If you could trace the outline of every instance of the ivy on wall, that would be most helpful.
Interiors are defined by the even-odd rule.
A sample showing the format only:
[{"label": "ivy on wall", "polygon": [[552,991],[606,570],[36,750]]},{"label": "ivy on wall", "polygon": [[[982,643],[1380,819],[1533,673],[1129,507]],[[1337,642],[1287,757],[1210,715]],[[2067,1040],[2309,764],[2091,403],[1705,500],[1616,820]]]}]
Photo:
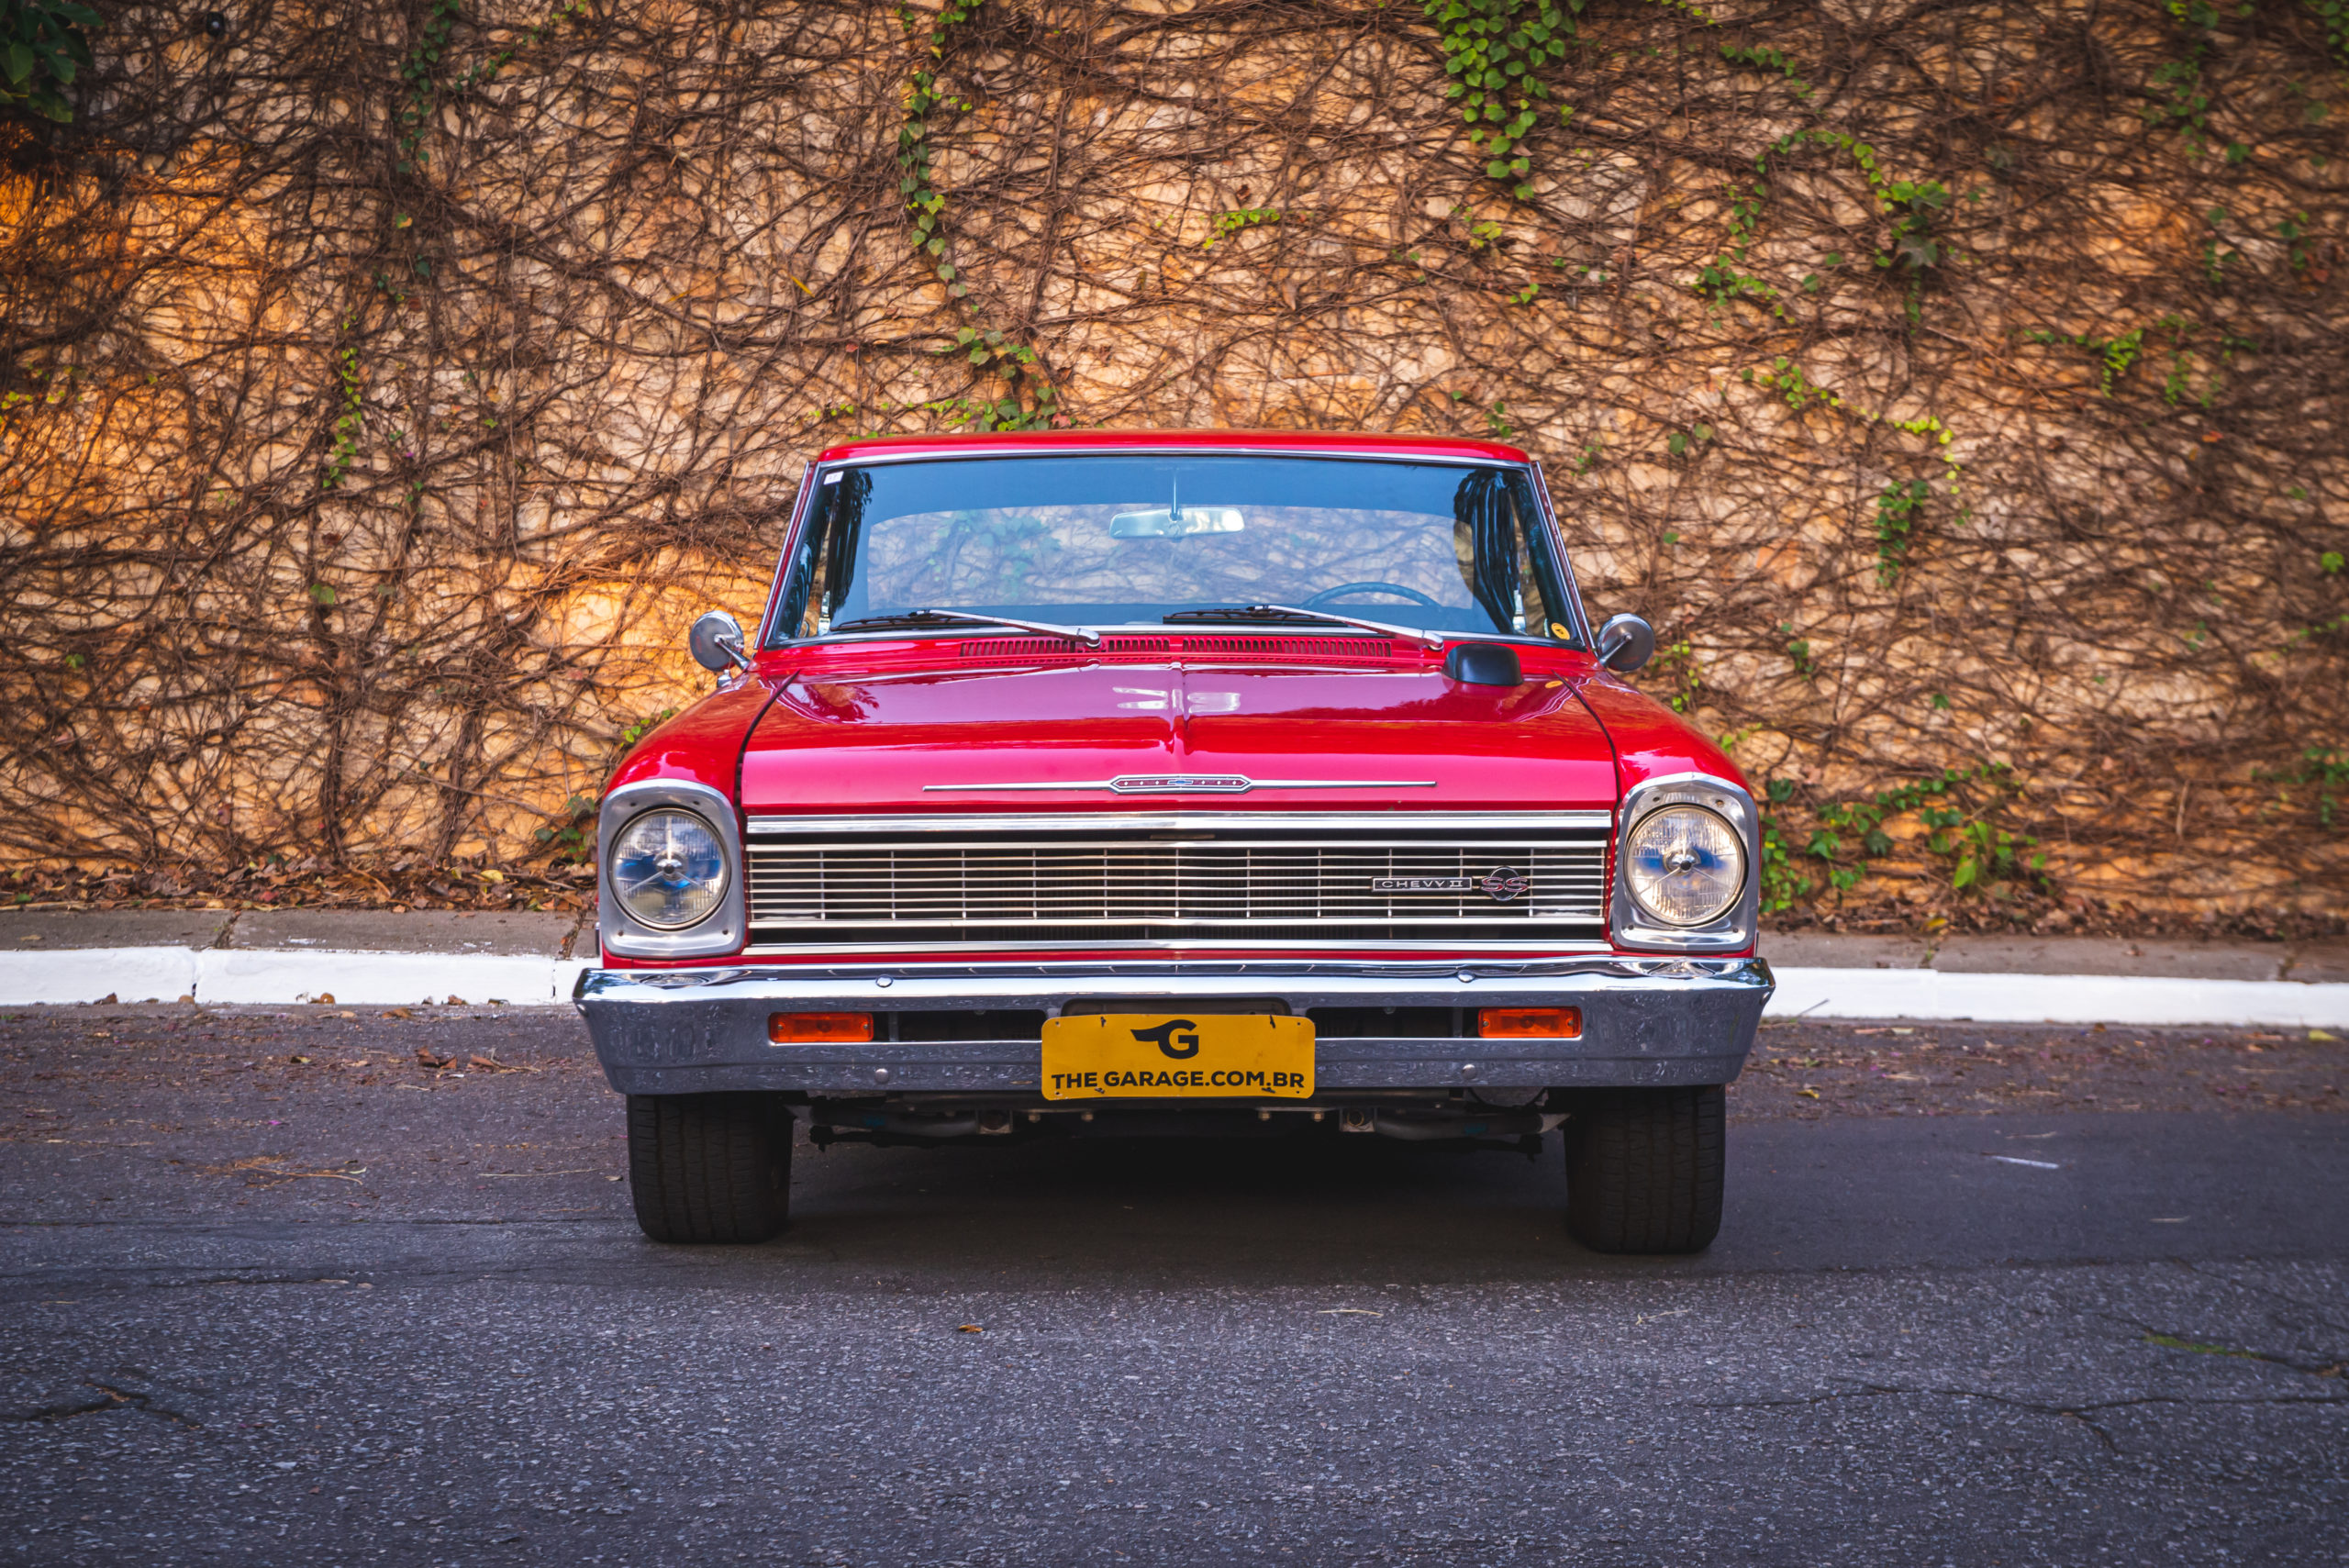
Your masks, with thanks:
[{"label": "ivy on wall", "polygon": [[[756,595],[807,445],[836,430],[1227,424],[1445,430],[1520,441],[1544,459],[1595,606],[1648,612],[1662,634],[1650,687],[1778,783],[1776,862],[1800,902],[1898,896],[2043,905],[2049,889],[2334,888],[2337,782],[2349,617],[2340,444],[2305,415],[2343,377],[2341,47],[2325,6],[2107,12],[2058,26],[2021,0],[1853,17],[1807,4],[1717,20],[1691,7],[1518,0],[1208,9],[974,0],[894,13],[833,0],[669,12],[540,0],[431,0],[396,18],[335,1],[282,32],[191,37],[185,18],[126,7],[72,86],[88,128],[56,137],[0,243],[0,435],[19,464],[0,578],[25,631],[1,652],[1,836],[20,852],[236,862],[298,843],[351,862],[499,841],[578,844],[577,810],[624,731],[690,693],[673,625],[718,597]],[[133,180],[117,148],[184,149]]]},{"label": "ivy on wall", "polygon": [[[952,48],[985,0],[949,0],[926,28],[926,51],[907,81],[903,121],[897,134],[898,190],[909,222],[914,250],[967,319],[954,330],[952,348],[940,352],[960,355],[982,374],[1004,384],[1003,395],[935,399],[925,407],[953,424],[982,431],[1050,428],[1066,422],[1056,408],[1057,395],[1035,350],[976,318],[970,306],[970,290],[952,253],[947,202],[935,173],[935,137],[949,115],[972,107],[941,87],[941,76]],[[905,14],[908,31],[919,31],[919,18],[911,11]]]},{"label": "ivy on wall", "polygon": [[64,93],[93,62],[86,30],[103,28],[103,20],[95,11],[72,0],[0,0],[0,107],[62,124],[73,117]]}]

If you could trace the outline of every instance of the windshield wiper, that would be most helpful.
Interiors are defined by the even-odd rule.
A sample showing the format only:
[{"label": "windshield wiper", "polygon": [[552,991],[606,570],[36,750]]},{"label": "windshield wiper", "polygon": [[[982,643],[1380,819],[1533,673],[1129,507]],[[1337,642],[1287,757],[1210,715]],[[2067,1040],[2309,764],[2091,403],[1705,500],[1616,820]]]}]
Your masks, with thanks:
[{"label": "windshield wiper", "polygon": [[923,608],[863,617],[829,627],[826,635],[859,630],[964,625],[1000,626],[1077,640],[1088,647],[1098,647],[1101,639],[1099,633],[1081,628],[983,614]]},{"label": "windshield wiper", "polygon": [[1432,648],[1443,646],[1443,636],[1431,631],[1319,610],[1274,605],[1252,605],[1172,612],[1161,617],[1163,623],[1270,621],[1344,626],[1386,634],[1415,639]]}]

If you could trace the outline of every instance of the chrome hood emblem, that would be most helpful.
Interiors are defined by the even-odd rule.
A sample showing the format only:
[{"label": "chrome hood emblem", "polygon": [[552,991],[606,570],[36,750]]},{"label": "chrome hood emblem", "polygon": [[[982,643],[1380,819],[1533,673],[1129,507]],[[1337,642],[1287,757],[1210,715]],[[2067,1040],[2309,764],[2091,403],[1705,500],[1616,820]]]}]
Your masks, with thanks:
[{"label": "chrome hood emblem", "polygon": [[1252,781],[1243,775],[1224,774],[1208,775],[1166,774],[1163,775],[1127,775],[1109,780],[1108,787],[1117,794],[1197,793],[1230,794],[1245,793],[1253,786]]}]

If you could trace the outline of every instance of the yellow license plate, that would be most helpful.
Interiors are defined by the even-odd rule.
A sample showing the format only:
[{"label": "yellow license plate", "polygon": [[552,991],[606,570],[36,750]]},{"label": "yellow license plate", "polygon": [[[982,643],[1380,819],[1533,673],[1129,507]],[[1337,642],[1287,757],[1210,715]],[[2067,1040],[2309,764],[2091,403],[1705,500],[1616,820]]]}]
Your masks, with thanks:
[{"label": "yellow license plate", "polygon": [[1315,1028],[1307,1018],[1267,1015],[1152,1013],[1086,1015],[1045,1020],[1042,1029],[1042,1093],[1047,1100],[1122,1097],[1308,1097],[1314,1092]]}]

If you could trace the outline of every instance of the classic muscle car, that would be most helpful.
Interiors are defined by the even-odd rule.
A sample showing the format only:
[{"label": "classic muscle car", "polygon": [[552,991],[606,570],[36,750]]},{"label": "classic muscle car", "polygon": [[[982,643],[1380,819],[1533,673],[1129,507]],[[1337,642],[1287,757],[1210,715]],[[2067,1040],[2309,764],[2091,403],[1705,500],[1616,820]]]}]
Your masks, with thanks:
[{"label": "classic muscle car", "polygon": [[1618,679],[1653,653],[1653,633],[1632,615],[1590,626],[1542,474],[1515,447],[1450,438],[1212,431],[868,439],[825,450],[806,473],[764,614],[751,636],[721,611],[696,623],[691,648],[719,687],[646,736],[615,773],[599,817],[599,961],[575,990],[611,1086],[627,1096],[630,1184],[641,1229],[662,1241],[756,1241],[785,1224],[794,1140],[901,1143],[1156,1134],[1372,1137],[1535,1149],[1554,1131],[1565,1152],[1567,1231],[1589,1248],[1635,1253],[1699,1250],[1718,1232],[1723,1182],[1723,1086],[1741,1071],[1773,980],[1757,956],[1757,813],[1737,768],[1684,720]]}]

